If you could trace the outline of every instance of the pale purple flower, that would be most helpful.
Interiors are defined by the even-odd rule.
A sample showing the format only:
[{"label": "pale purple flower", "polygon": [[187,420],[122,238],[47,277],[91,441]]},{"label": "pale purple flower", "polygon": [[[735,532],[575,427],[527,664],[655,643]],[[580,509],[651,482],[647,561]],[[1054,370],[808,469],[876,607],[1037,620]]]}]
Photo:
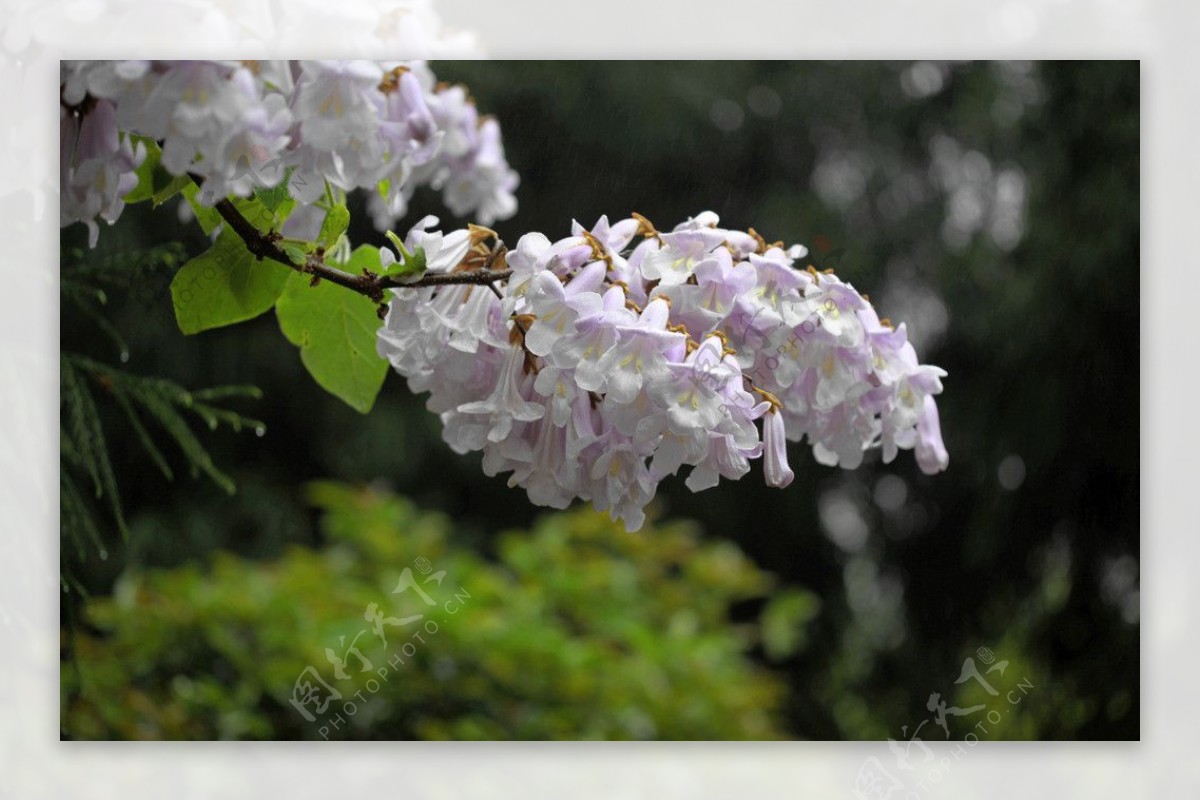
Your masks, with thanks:
[{"label": "pale purple flower", "polygon": [[768,486],[785,489],[794,480],[794,474],[788,463],[786,448],[786,440],[783,417],[773,409],[763,417],[763,464],[765,480]]},{"label": "pale purple flower", "polygon": [[[415,391],[430,391],[429,407],[442,414],[447,440],[457,451],[481,450],[486,474],[511,473],[509,484],[525,488],[532,502],[558,508],[579,497],[637,529],[659,482],[690,465],[686,485],[695,492],[747,474],[751,459],[763,458],[766,483],[782,489],[795,479],[787,458],[787,441],[808,441],[817,462],[853,470],[875,446],[889,462],[899,449],[915,449],[921,470],[938,471],[948,464],[933,397],[942,391],[940,368],[920,364],[903,328],[886,325],[860,293],[831,274],[815,275],[794,265],[804,248],[766,247],[752,234],[718,228],[716,215],[704,212],[665,235],[654,232],[634,246],[641,224],[634,218],[611,226],[603,217],[589,230],[574,222],[571,236],[554,242],[538,233],[523,236],[506,258],[514,273],[486,316],[472,310],[472,296],[461,287],[397,291],[380,344]],[[463,342],[475,342],[477,363],[464,362]],[[515,317],[526,321],[523,335],[517,336]]]},{"label": "pale purple flower", "polygon": [[[256,190],[275,187],[286,179],[289,193],[298,204],[296,216],[327,196],[327,186],[343,191],[366,190],[371,217],[381,231],[394,227],[418,186],[432,184],[443,192],[446,203],[455,213],[487,224],[515,213],[518,178],[506,161],[497,122],[480,116],[462,88],[439,88],[427,66],[418,62],[328,61],[64,61],[60,88],[63,104],[73,116],[81,108],[85,116],[98,100],[112,104],[119,132],[156,139],[162,149],[161,166],[176,177],[191,173],[203,179],[198,201],[210,206],[227,195],[248,196]],[[64,221],[87,220],[95,216],[67,208]],[[121,207],[104,204],[113,220]]]},{"label": "pale purple flower", "polygon": [[692,274],[697,264],[705,260],[710,252],[723,242],[723,234],[719,231],[707,228],[700,228],[696,230],[687,230],[661,235],[662,247],[646,254],[641,263],[641,270],[644,277],[650,280],[658,280],[662,285],[671,286],[684,283]]},{"label": "pale purple flower", "polygon": [[522,389],[525,383],[523,373],[524,351],[519,347],[511,345],[500,371],[499,379],[491,394],[485,399],[459,405],[458,410],[459,414],[488,416],[492,423],[486,438],[492,442],[499,442],[508,437],[515,421],[527,422],[540,419],[546,411],[543,405],[528,400],[523,394]]},{"label": "pale purple flower", "polygon": [[101,100],[79,118],[64,110],[60,114],[61,127],[60,136],[61,224],[65,226],[77,221],[85,223],[89,232],[89,247],[95,247],[98,237],[97,217],[111,224],[119,217],[124,206],[123,198],[137,185],[136,169],[145,157],[145,148],[140,143],[135,150],[129,139],[121,140],[116,124],[115,109],[110,101]]},{"label": "pale purple flower", "polygon": [[932,397],[927,395],[924,400],[922,409],[918,416],[917,425],[918,438],[915,448],[916,457],[921,470],[930,475],[944,470],[948,467],[949,457],[943,443],[937,407]]}]

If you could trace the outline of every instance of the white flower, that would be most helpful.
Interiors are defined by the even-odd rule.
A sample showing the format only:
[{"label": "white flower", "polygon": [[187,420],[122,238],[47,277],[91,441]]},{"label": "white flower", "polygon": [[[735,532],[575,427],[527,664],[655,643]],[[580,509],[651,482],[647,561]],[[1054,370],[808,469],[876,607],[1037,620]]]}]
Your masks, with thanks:
[{"label": "white flower", "polygon": [[706,228],[695,230],[687,230],[661,235],[662,247],[646,255],[642,261],[641,270],[644,277],[650,280],[658,280],[662,285],[671,286],[684,283],[691,276],[696,265],[705,259],[711,251],[723,242],[722,232]]},{"label": "white flower", "polygon": [[763,417],[763,451],[765,480],[768,486],[785,489],[794,480],[794,474],[788,465],[783,415],[773,410]]},{"label": "white flower", "polygon": [[526,296],[529,309],[535,318],[525,337],[526,347],[535,355],[546,356],[563,335],[575,333],[577,319],[601,313],[603,306],[602,298],[596,291],[604,277],[604,263],[594,263],[583,270],[565,286],[549,272],[539,273],[533,280]]},{"label": "white flower", "polygon": [[61,199],[60,204],[61,224],[65,226],[77,221],[84,222],[89,230],[89,245],[95,247],[99,230],[94,218],[98,216],[111,224],[118,218],[124,206],[123,198],[137,185],[136,169],[145,157],[145,148],[140,143],[135,151],[128,139],[120,141],[115,119],[115,111],[110,101],[96,101],[94,108],[80,118],[64,110],[60,112],[61,182]]},{"label": "white flower", "polygon": [[[691,465],[686,485],[695,492],[747,474],[751,459],[762,458],[767,485],[784,489],[794,480],[786,443],[808,438],[818,463],[852,469],[877,445],[889,461],[900,448],[915,449],[920,468],[930,473],[948,466],[933,396],[941,392],[944,370],[920,364],[902,326],[894,329],[880,320],[864,296],[832,275],[803,273],[791,263],[804,249],[769,247],[751,233],[718,229],[716,216],[706,212],[666,234],[653,233],[626,259],[621,252],[643,226],[635,219],[610,226],[604,217],[589,231],[574,223],[571,236],[553,243],[538,232],[524,236],[506,257],[512,274],[498,298],[460,286],[397,291],[379,345],[415,391],[430,391],[429,408],[442,413],[447,441],[459,452],[482,450],[485,473],[511,472],[509,484],[525,488],[532,502],[559,508],[578,497],[638,528],[659,481]],[[425,221],[409,234],[409,245],[423,240],[436,255],[441,241]],[[442,267],[451,268],[466,253],[460,233]]]},{"label": "white flower", "polygon": [[512,429],[514,420],[526,422],[540,419],[545,412],[545,406],[526,400],[521,391],[523,374],[524,352],[521,347],[511,346],[500,371],[499,380],[491,394],[484,400],[462,404],[458,408],[459,414],[488,416],[492,422],[487,438],[492,442],[500,442],[508,436]]},{"label": "white flower", "polygon": [[670,373],[667,358],[670,351],[681,352],[685,342],[685,335],[667,330],[669,307],[664,300],[655,300],[648,305],[636,321],[628,325],[618,325],[617,330],[621,337],[616,345],[599,361],[598,370],[605,378],[601,389],[619,403],[628,403],[634,399],[643,386],[668,380]]},{"label": "white flower", "polygon": [[[454,213],[488,224],[515,214],[518,177],[506,162],[498,123],[480,117],[462,88],[439,88],[427,67],[420,62],[332,61],[199,61],[64,61],[62,66],[60,92],[65,109],[86,129],[86,118],[105,100],[120,133],[148,137],[160,143],[162,167],[175,176],[194,174],[202,179],[199,201],[210,206],[228,195],[248,196],[258,188],[272,188],[286,179],[289,193],[298,203],[297,217],[326,197],[326,187],[369,191],[368,208],[379,230],[388,230],[405,212],[417,186],[434,184]],[[69,209],[63,221],[92,220],[95,215]],[[74,175],[79,164],[64,152],[62,171]],[[120,206],[104,204],[112,220],[120,213]],[[390,28],[408,29],[390,16]]]},{"label": "white flower", "polygon": [[296,114],[300,122],[300,137],[305,145],[322,150],[333,151],[348,147],[353,143],[364,144],[376,139],[385,98],[379,87],[383,77],[382,67],[373,61],[345,61],[303,61],[295,99]]}]

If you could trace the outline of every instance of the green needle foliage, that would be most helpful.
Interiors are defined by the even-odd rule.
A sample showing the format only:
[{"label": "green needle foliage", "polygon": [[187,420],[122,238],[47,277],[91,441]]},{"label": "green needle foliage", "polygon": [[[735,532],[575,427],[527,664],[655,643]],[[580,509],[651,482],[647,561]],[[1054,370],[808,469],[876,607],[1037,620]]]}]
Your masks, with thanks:
[{"label": "green needle foliage", "polygon": [[[264,423],[223,406],[225,400],[262,397],[254,386],[224,386],[192,391],[164,378],[141,376],[83,355],[64,352],[60,357],[60,504],[63,541],[71,544],[80,563],[93,551],[106,559],[106,523],[98,519],[96,505],[103,507],[123,541],[129,536],[101,408],[110,403],[118,409],[145,453],[167,479],[174,480],[175,471],[160,442],[178,449],[191,478],[205,476],[227,493],[235,492],[233,480],[215,465],[208,451],[193,430],[192,415],[210,432],[224,425],[235,431],[264,428]],[[182,244],[172,243],[161,247],[120,252],[86,262],[83,250],[68,252],[61,280],[61,299],[90,318],[119,350],[122,362],[129,359],[129,350],[123,338],[104,313],[109,291],[134,292],[157,274],[171,274],[184,260]],[[65,569],[62,581],[74,583]]]},{"label": "green needle foliage", "polygon": [[138,376],[75,354],[62,354],[60,361],[62,396],[61,456],[63,530],[76,544],[81,560],[86,556],[85,543],[90,542],[103,554],[98,534],[99,526],[85,500],[86,495],[73,476],[82,472],[89,480],[95,498],[104,500],[121,535],[127,539],[128,531],[121,505],[118,488],[93,388],[100,388],[119,406],[140,444],[168,481],[174,478],[174,471],[144,421],[151,420],[180,451],[192,479],[205,475],[229,495],[236,491],[233,480],[218,468],[194,432],[184,413],[192,413],[211,431],[223,424],[238,432],[245,428],[263,428],[266,424],[232,410],[216,406],[212,402],[238,397],[259,398],[262,394],[253,386],[227,386],[192,392],[166,379]]}]

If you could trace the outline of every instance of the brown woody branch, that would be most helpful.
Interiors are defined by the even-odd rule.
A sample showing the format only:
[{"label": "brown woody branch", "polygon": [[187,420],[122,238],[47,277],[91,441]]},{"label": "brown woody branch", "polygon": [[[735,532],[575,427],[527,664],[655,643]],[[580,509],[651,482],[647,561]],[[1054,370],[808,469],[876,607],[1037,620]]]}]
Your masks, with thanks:
[{"label": "brown woody branch", "polygon": [[[227,198],[216,202],[215,209],[230,227],[243,241],[249,251],[259,260],[269,259],[299,272],[312,275],[315,279],[326,280],[361,294],[378,303],[383,303],[385,289],[398,288],[419,288],[435,286],[468,284],[493,286],[495,282],[507,279],[513,271],[487,269],[494,260],[489,259],[484,269],[466,270],[451,273],[427,274],[416,281],[404,282],[365,270],[360,276],[326,264],[320,255],[310,253],[302,264],[297,264],[280,245],[281,237],[277,232],[261,233]],[[204,178],[193,174],[190,178],[199,185]]]}]

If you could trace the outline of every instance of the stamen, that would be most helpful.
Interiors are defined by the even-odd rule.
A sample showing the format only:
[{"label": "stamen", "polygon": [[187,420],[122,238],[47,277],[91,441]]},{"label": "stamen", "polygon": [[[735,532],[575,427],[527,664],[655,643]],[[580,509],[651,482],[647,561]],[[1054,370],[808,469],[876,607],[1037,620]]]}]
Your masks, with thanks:
[{"label": "stamen", "polygon": [[379,85],[379,90],[385,94],[389,94],[397,90],[402,76],[411,70],[404,66],[398,66],[385,74]]},{"label": "stamen", "polygon": [[600,241],[589,231],[584,230],[581,235],[590,246],[595,260],[603,260],[610,271],[613,267],[613,263],[611,255]]},{"label": "stamen", "polygon": [[636,212],[632,212],[631,217],[639,222],[637,233],[646,238],[653,238],[657,240],[662,244],[661,235],[651,221],[641,214]]},{"label": "stamen", "polygon": [[771,404],[771,413],[777,412],[783,408],[783,404],[773,393],[758,387],[751,382],[750,389],[761,396],[765,400]]},{"label": "stamen", "polygon": [[472,246],[476,246],[489,239],[494,238],[498,238],[498,234],[492,229],[472,223],[468,223],[469,238]]}]

